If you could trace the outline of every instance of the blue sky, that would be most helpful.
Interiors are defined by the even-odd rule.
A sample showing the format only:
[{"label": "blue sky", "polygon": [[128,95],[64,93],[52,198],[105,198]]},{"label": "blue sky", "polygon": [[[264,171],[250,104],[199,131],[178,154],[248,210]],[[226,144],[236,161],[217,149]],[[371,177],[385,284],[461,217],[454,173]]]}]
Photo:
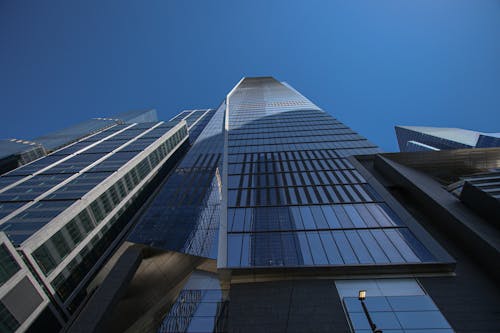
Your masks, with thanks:
[{"label": "blue sky", "polygon": [[137,1],[20,1],[0,1],[0,138],[31,138],[92,117],[104,116],[128,110],[156,108],[161,118],[166,120],[183,109],[216,107],[241,76],[271,75],[289,83],[318,105],[387,151],[397,150],[393,125],[412,125],[459,127],[489,132],[500,132],[500,0],[342,1],[284,1],[263,0],[241,1],[191,1],[187,0]]}]

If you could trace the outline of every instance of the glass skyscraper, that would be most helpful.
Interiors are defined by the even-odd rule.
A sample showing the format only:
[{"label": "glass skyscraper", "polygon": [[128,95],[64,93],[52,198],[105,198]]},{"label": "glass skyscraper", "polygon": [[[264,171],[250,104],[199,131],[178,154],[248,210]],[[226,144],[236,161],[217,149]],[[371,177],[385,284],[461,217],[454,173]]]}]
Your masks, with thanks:
[{"label": "glass skyscraper", "polygon": [[254,269],[254,273],[261,269],[288,267],[300,268],[313,266],[330,270],[339,265],[345,268],[351,265],[381,265],[402,264],[416,266],[422,263],[440,263],[415,236],[410,227],[398,218],[385,203],[376,196],[372,188],[346,158],[350,155],[380,152],[377,147],[349,128],[320,109],[293,89],[271,78],[257,78],[243,80],[227,98],[227,123],[225,142],[224,193],[222,220],[218,264],[220,269],[231,268],[234,276],[241,269]]},{"label": "glass skyscraper", "polygon": [[[381,153],[380,149],[307,99],[288,84],[269,77],[246,77],[236,84],[217,108],[184,111],[167,122],[139,123],[117,123],[1,177],[0,211],[4,212],[0,225],[0,306],[0,321],[7,332],[20,332],[52,320],[44,309],[49,308],[67,332],[372,332],[375,328],[394,333],[452,333],[455,325],[465,332],[477,332],[495,327],[494,300],[498,290],[487,273],[473,269],[468,255],[482,254],[494,263],[499,254],[493,227],[486,238],[482,233],[487,226],[466,217],[468,213],[451,202],[453,196],[444,198],[441,187],[411,170],[410,158]],[[30,294],[38,308],[32,310],[8,295],[22,279],[36,291]],[[478,295],[471,298],[479,310],[467,309],[476,326],[461,323],[461,306],[467,299],[467,284]],[[435,227],[449,224],[454,227],[447,239]],[[463,249],[452,242],[468,234],[472,237]],[[490,168],[496,152],[491,151],[486,159]],[[367,291],[363,303],[357,298],[360,290]],[[456,287],[458,297],[446,294]],[[436,165],[446,165],[445,155]]]},{"label": "glass skyscraper", "polygon": [[[120,332],[125,329],[162,332],[291,331],[315,331],[347,331],[349,327],[357,332],[365,332],[368,324],[353,299],[361,286],[369,291],[369,304],[388,304],[375,314],[381,328],[404,331],[412,327],[452,332],[450,325],[415,278],[415,274],[449,274],[454,269],[454,261],[438,243],[417,223],[406,216],[400,216],[356,168],[348,156],[376,154],[381,152],[376,146],[318,107],[287,84],[270,77],[242,78],[209,118],[187,154],[146,205],[127,241],[141,246],[144,256],[127,293],[114,309],[110,318],[98,319],[99,325],[89,320],[98,314],[99,294],[71,328],[71,332],[96,331]],[[140,295],[148,294],[148,288],[140,283],[149,275],[170,274],[186,281],[174,288],[182,288],[167,302],[159,296],[148,296],[152,307],[132,306],[146,302]],[[281,302],[279,289],[286,294],[292,292],[294,280],[299,280],[301,292],[316,297],[301,302],[308,310],[317,308],[322,319],[313,325],[295,315],[287,320],[279,319],[295,304],[290,300]],[[170,254],[183,254],[175,260],[197,260],[189,274],[164,260],[165,270],[160,269],[149,251]],[[413,305],[419,322],[432,321],[431,325],[422,327],[404,320],[404,306]],[[321,307],[322,295],[328,295],[342,322],[338,325],[330,323],[329,306]],[[277,296],[263,305],[266,296],[262,292]],[[124,325],[120,320],[126,313],[131,324]],[[284,328],[291,319],[294,327]]]},{"label": "glass skyscraper", "polygon": [[64,129],[52,132],[30,140],[14,139],[6,139],[0,140],[0,175],[13,169],[30,162],[93,133],[100,131],[116,124],[135,123],[154,122],[158,121],[156,109],[144,111],[132,111],[117,114],[111,117],[98,118],[90,119]]},{"label": "glass skyscraper", "polygon": [[399,147],[401,152],[433,151],[453,149],[474,148],[479,148],[500,147],[500,133],[485,133],[457,128],[424,127],[416,126],[396,126],[395,129]]},{"label": "glass skyscraper", "polygon": [[155,186],[171,169],[189,147],[188,130],[194,129],[197,120],[201,120],[210,110],[196,110],[169,122],[141,122],[156,117],[156,112],[129,113],[124,119],[95,119],[45,137],[45,147],[64,146],[48,155],[0,176],[0,222],[2,277],[0,284],[0,301],[5,308],[6,322],[2,332],[24,331],[28,327],[44,327],[43,321],[52,321],[54,327],[65,322],[76,311],[88,292],[86,287],[93,278],[131,226],[131,217]]}]

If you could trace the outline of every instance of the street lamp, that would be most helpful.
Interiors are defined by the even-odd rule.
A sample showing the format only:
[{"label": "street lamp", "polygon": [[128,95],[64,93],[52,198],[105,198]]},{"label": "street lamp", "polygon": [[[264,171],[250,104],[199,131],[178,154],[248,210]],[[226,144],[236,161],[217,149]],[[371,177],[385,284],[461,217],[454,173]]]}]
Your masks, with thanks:
[{"label": "street lamp", "polygon": [[370,315],[367,309],[366,305],[364,301],[366,298],[366,290],[359,290],[358,297],[358,298],[360,301],[366,317],[369,323],[371,329],[373,333],[383,333],[382,330],[378,329],[375,324],[372,320]]}]

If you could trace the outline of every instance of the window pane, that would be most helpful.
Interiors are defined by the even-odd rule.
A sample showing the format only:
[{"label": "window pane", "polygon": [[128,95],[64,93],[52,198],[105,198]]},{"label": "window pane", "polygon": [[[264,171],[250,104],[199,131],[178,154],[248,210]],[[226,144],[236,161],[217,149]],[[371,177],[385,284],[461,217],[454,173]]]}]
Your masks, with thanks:
[{"label": "window pane", "polygon": [[324,265],[328,264],[328,260],[327,259],[321,242],[319,236],[317,232],[308,232],[307,235],[309,242],[313,259],[314,264],[317,265]]},{"label": "window pane", "polygon": [[356,231],[357,230],[346,230],[345,233],[360,262],[361,264],[373,263],[373,260],[367,250]]},{"label": "window pane", "polygon": [[301,213],[302,219],[306,230],[315,230],[316,228],[316,226],[314,222],[313,216],[312,216],[310,208],[307,206],[303,206],[299,208]]},{"label": "window pane", "polygon": [[323,244],[329,263],[333,265],[339,265],[343,264],[343,262],[342,258],[330,232],[328,231],[320,231],[319,234]]},{"label": "window pane", "polygon": [[300,245],[300,249],[304,264],[305,265],[313,265],[313,262],[311,254],[305,232],[298,232],[297,235]]},{"label": "window pane", "polygon": [[450,326],[442,314],[438,311],[428,311],[416,312],[411,311],[407,312],[395,312],[397,318],[401,324],[404,329],[431,329],[450,328]]},{"label": "window pane", "polygon": [[333,231],[332,234],[342,256],[343,260],[346,264],[357,264],[359,263],[357,258],[352,249],[343,231]]},{"label": "window pane", "polygon": [[242,245],[242,235],[240,234],[229,234],[228,237],[227,251],[228,261],[228,265],[231,267],[236,267],[240,266],[241,249]]}]

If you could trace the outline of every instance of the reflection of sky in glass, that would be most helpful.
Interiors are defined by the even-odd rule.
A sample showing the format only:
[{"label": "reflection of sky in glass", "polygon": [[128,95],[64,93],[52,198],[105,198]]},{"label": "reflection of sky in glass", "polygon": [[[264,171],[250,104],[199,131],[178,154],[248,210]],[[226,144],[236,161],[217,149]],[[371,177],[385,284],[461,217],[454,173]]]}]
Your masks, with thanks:
[{"label": "reflection of sky in glass", "polygon": [[[454,331],[428,295],[420,295],[418,296],[383,296],[367,297],[365,303],[368,311],[374,323],[384,332],[390,332],[453,333]],[[344,304],[350,320],[351,325],[356,333],[366,333],[371,332],[369,324],[360,302],[356,297],[345,297]]]},{"label": "reflection of sky in glass", "polygon": [[[194,125],[190,134],[198,137],[186,155],[161,188],[152,203],[141,217],[139,222],[129,237],[129,241],[194,255],[215,258],[217,254],[217,240],[220,216],[220,171],[222,164],[223,139],[222,133],[225,107],[223,103],[216,112],[209,111],[207,115]],[[190,117],[192,113],[186,113],[178,118]]]},{"label": "reflection of sky in glass", "polygon": [[289,86],[270,78],[244,79],[229,98],[229,111],[227,200],[227,267],[318,266],[421,263],[436,260],[397,216],[373,190],[363,177],[345,157],[354,154],[366,154],[380,152],[378,148],[348,127],[324,112]]}]

